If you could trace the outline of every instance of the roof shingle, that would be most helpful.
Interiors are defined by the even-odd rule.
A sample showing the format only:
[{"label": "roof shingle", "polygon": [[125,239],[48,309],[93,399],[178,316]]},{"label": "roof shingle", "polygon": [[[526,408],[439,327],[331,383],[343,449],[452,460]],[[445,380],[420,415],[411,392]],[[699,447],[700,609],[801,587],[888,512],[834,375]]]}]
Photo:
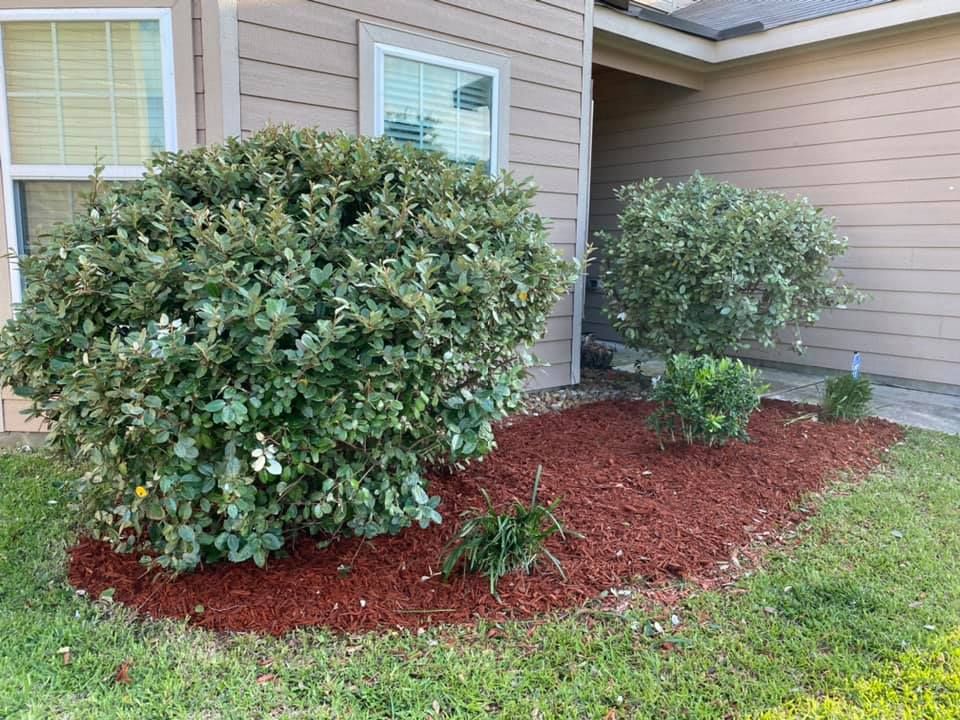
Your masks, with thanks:
[{"label": "roof shingle", "polygon": [[671,13],[672,17],[694,22],[714,29],[719,32],[725,29],[750,23],[761,22],[766,29],[891,2],[896,0],[700,0]]}]

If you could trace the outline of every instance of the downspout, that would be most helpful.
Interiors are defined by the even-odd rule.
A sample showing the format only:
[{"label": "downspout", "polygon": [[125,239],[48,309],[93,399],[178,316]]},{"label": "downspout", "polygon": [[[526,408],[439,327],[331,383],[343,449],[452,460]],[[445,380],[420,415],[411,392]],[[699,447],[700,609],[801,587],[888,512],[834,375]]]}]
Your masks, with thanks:
[{"label": "downspout", "polygon": [[[590,183],[593,115],[592,84],[593,29],[594,0],[585,0],[580,123],[580,134],[577,215],[577,232],[575,250],[575,257],[581,261],[585,258],[589,231]],[[585,291],[585,267],[574,285],[571,372],[570,381],[572,385],[580,384],[581,376],[580,360]]]}]

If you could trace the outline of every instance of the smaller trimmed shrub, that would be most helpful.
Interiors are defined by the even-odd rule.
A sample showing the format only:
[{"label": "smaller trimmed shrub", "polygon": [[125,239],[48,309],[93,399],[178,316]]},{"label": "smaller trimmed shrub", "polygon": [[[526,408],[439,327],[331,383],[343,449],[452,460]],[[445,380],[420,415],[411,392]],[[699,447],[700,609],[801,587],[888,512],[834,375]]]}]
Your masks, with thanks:
[{"label": "smaller trimmed shrub", "polygon": [[478,511],[466,520],[451,542],[443,560],[442,573],[447,579],[463,560],[463,572],[478,573],[488,576],[491,595],[497,596],[496,588],[500,579],[508,573],[519,569],[529,575],[542,556],[547,557],[565,579],[560,561],[545,546],[546,541],[556,533],[565,538],[565,530],[554,514],[560,500],[546,506],[539,504],[537,498],[543,467],[538,465],[529,508],[515,500],[512,514],[497,512],[486,490],[481,490],[487,506],[484,511]]},{"label": "smaller trimmed shrub", "polygon": [[664,184],[656,177],[622,187],[615,194],[622,205],[617,233],[598,232],[606,297],[605,315],[630,348],[651,350],[662,355],[681,353],[721,355],[756,345],[771,348],[785,338],[780,329],[794,327],[794,348],[802,351],[800,327],[816,323],[822,310],[863,300],[863,296],[844,282],[842,274],[833,268],[833,258],[846,252],[847,239],[838,235],[833,220],[804,199],[793,199],[772,191],[747,189],[696,174],[683,183]]},{"label": "smaller trimmed shrub", "polygon": [[660,406],[648,419],[648,426],[656,432],[662,446],[664,437],[668,436],[674,442],[679,436],[688,444],[700,443],[712,446],[722,445],[732,439],[749,440],[746,430],[751,413],[760,405],[760,395],[766,388],[757,381],[758,371],[744,365],[741,360],[679,354],[668,359],[665,372],[655,386],[652,397]]},{"label": "smaller trimmed shrub", "polygon": [[828,378],[825,385],[821,407],[820,417],[829,421],[854,421],[862,419],[867,415],[872,397],[872,387],[870,381],[864,375],[856,378],[849,374],[844,374]]}]

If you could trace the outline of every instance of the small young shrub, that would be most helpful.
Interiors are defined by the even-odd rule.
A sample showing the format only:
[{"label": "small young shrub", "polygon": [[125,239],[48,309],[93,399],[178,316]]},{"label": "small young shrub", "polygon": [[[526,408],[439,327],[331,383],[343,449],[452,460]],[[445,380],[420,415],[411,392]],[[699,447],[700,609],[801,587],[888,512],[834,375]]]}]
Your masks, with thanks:
[{"label": "small young shrub", "polygon": [[0,336],[1,380],[32,401],[34,412],[48,419],[56,445],[90,467],[80,486],[97,534],[127,549],[147,541],[161,565],[182,570],[224,558],[261,564],[295,532],[374,535],[441,520],[420,468],[427,464],[481,457],[494,445],[491,424],[517,405],[528,358],[517,350],[537,340],[553,305],[574,279],[573,267],[550,246],[543,220],[530,209],[535,190],[508,177],[495,178],[391,141],[273,127],[244,140],[153,158],[143,179],[100,193],[77,221],[59,227],[36,254],[23,260],[26,300]]},{"label": "small young shrub", "polygon": [[861,419],[867,415],[872,397],[872,387],[870,381],[864,376],[855,377],[846,373],[828,378],[825,383],[820,415],[824,419],[830,421],[853,421]]},{"label": "small young shrub", "polygon": [[803,199],[788,199],[779,193],[741,188],[694,174],[687,182],[664,186],[656,178],[620,188],[616,195],[623,204],[618,233],[599,233],[608,295],[605,313],[630,347],[653,350],[664,355],[681,352],[721,355],[756,344],[772,348],[782,327],[795,326],[795,348],[801,349],[799,326],[817,321],[820,310],[859,300],[861,296],[842,282],[841,275],[830,267],[832,259],[846,250],[846,239],[837,236],[833,221]]},{"label": "small young shrub", "polygon": [[660,405],[648,419],[648,426],[656,432],[662,443],[665,435],[674,441],[679,435],[687,444],[701,443],[713,446],[721,445],[732,439],[749,439],[746,430],[750,415],[760,405],[760,396],[764,389],[757,381],[757,370],[747,367],[739,360],[680,354],[669,358],[664,373],[654,387],[652,399]]},{"label": "small young shrub", "polygon": [[528,574],[532,571],[542,555],[547,557],[563,576],[561,564],[545,546],[546,541],[555,533],[564,538],[565,530],[554,514],[559,500],[548,506],[539,505],[537,497],[542,473],[542,466],[538,466],[530,506],[515,501],[512,514],[497,512],[485,489],[481,490],[487,506],[484,511],[478,511],[466,520],[451,542],[442,563],[443,577],[448,578],[462,561],[464,572],[479,573],[488,577],[491,594],[495,596],[498,581],[509,572],[519,569]]}]

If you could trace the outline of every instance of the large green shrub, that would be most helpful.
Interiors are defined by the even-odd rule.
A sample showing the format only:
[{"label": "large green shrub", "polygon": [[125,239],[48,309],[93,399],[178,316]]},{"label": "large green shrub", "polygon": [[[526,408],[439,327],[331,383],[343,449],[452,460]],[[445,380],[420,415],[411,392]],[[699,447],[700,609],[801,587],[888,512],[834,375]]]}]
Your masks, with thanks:
[{"label": "large green shrub", "polygon": [[745,189],[697,175],[680,184],[664,185],[654,178],[620,188],[616,195],[623,204],[618,233],[600,233],[607,297],[606,314],[627,344],[667,354],[678,352],[721,354],[756,344],[772,348],[780,329],[791,324],[795,329],[795,348],[801,350],[799,326],[817,321],[820,310],[859,300],[858,296],[830,266],[833,258],[846,250],[846,239],[837,236],[832,220],[803,199],[789,199],[776,192]]},{"label": "large green shrub", "polygon": [[648,425],[656,432],[662,443],[665,437],[675,440],[679,435],[687,444],[700,443],[712,446],[721,445],[732,439],[748,440],[747,429],[750,415],[758,408],[764,387],[758,380],[758,372],[737,359],[679,354],[668,359],[664,372],[653,388],[652,399],[660,405],[648,419]]},{"label": "large green shrub", "polygon": [[496,179],[392,142],[272,127],[245,141],[155,157],[145,178],[98,195],[81,218],[56,230],[36,256],[25,259],[26,300],[0,339],[1,377],[51,422],[54,442],[90,465],[80,490],[94,513],[96,531],[127,548],[146,538],[162,564],[179,570],[222,558],[262,562],[293,532],[351,533],[368,536],[441,520],[421,474],[424,465],[481,457],[493,446],[491,423],[517,405],[526,358],[520,349],[536,340],[554,303],[572,280],[572,267],[550,247],[542,219],[530,210],[534,190],[507,177]]}]

